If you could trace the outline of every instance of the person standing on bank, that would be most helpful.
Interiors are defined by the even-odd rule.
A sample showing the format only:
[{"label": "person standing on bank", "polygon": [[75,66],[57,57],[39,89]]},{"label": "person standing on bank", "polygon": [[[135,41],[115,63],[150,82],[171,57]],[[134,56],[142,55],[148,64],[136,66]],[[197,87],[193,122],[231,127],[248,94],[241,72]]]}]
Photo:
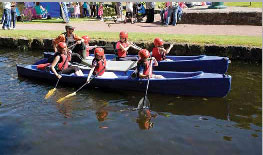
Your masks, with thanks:
[{"label": "person standing on bank", "polygon": [[171,16],[173,17],[172,20],[172,25],[175,26],[177,22],[178,18],[177,20],[178,9],[179,11],[178,2],[166,2],[166,6],[168,7],[168,14],[167,16],[165,25],[168,26],[170,22],[171,18]]},{"label": "person standing on bank", "polygon": [[154,22],[154,14],[155,2],[146,2],[146,12],[147,16],[146,23],[150,23]]},{"label": "person standing on bank", "polygon": [[4,17],[2,29],[4,30],[8,29],[9,31],[10,27],[11,15],[11,2],[2,2],[3,8],[3,13]]},{"label": "person standing on bank", "polygon": [[[11,2],[11,16],[10,25],[10,29],[15,29],[16,25],[17,14],[16,13],[16,2]],[[11,23],[11,22],[13,22],[13,27]]]}]

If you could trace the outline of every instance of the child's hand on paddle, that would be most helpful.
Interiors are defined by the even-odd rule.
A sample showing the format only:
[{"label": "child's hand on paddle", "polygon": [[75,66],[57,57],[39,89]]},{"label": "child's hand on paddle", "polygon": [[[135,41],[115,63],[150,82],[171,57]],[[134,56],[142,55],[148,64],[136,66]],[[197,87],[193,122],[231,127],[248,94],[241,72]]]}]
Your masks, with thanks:
[{"label": "child's hand on paddle", "polygon": [[57,75],[58,80],[59,79],[63,77],[61,75]]}]

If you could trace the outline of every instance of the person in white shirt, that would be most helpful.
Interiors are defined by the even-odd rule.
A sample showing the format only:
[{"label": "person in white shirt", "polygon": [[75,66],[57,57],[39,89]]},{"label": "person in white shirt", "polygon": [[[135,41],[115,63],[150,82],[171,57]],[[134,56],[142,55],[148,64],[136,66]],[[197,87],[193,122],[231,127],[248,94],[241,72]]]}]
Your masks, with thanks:
[{"label": "person in white shirt", "polygon": [[11,2],[2,2],[3,4],[3,8],[4,12],[3,13],[4,17],[2,29],[7,30],[5,29],[10,29],[11,14]]},{"label": "person in white shirt", "polygon": [[146,23],[150,23],[154,22],[154,14],[155,2],[146,2],[146,12],[147,16]]}]

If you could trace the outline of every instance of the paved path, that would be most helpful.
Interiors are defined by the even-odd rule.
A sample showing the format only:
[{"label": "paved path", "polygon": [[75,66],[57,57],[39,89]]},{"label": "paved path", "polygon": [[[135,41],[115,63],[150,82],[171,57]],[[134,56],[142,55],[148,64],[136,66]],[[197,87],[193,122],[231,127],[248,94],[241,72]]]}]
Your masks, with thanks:
[{"label": "paved path", "polygon": [[[262,36],[262,26],[255,26],[233,25],[197,25],[183,24],[179,24],[175,26],[171,26],[165,27],[157,23],[143,23],[129,24],[131,23],[123,24],[124,23],[118,24],[110,24],[110,26],[106,23],[98,21],[98,22],[89,21],[85,22],[74,22],[70,24],[75,26],[77,31],[89,31],[112,32],[118,32],[122,31],[133,32],[159,33],[170,34],[190,34],[223,35],[228,35],[251,36]],[[18,30],[59,30],[64,31],[65,24],[60,23],[44,24],[19,24],[18,22],[17,27]]]},{"label": "paved path", "polygon": [[[262,36],[262,26],[238,25],[201,25],[183,24],[179,24],[175,26],[170,25],[167,27],[160,25],[160,15],[156,14],[155,19],[156,22],[152,23],[138,23],[132,24],[128,23],[126,24],[122,23],[116,24],[110,21],[106,22],[98,21],[92,21],[72,22],[71,25],[75,26],[77,31],[89,31],[112,32],[118,32],[122,31],[133,32],[160,33],[167,34],[192,34],[197,35],[195,34],[206,35],[227,35],[250,36]],[[32,24],[25,24],[17,23],[17,29],[20,30],[59,30],[64,31],[65,24],[59,23]],[[257,9],[253,8],[235,7],[229,7],[226,9],[205,9],[202,7],[198,7],[196,8],[191,8],[184,10],[185,12],[198,11],[224,11],[228,12],[235,11],[235,12],[242,11],[242,12],[247,11],[262,11],[261,8]]]}]

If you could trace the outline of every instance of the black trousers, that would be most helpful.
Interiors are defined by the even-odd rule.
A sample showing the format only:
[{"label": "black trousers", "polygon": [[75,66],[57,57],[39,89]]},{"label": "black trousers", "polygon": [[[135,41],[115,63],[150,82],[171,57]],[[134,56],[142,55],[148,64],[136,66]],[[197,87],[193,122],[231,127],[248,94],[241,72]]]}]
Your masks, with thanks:
[{"label": "black trousers", "polygon": [[82,42],[81,44],[77,44],[74,48],[73,46],[72,53],[76,53],[80,55],[83,59],[86,59],[86,48],[85,43]]},{"label": "black trousers", "polygon": [[152,9],[146,9],[146,14],[147,16],[146,23],[150,23],[154,22],[154,8]]}]

